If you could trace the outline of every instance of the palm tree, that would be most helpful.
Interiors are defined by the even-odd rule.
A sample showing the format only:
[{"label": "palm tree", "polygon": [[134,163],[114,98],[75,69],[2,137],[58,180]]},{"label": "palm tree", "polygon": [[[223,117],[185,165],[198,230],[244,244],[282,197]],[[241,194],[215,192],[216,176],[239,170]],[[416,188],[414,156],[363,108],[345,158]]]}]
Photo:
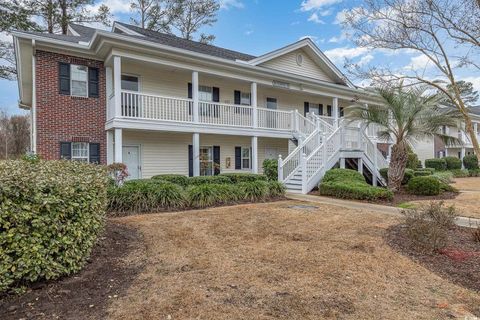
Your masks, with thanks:
[{"label": "palm tree", "polygon": [[460,139],[442,134],[441,128],[445,126],[458,127],[460,115],[456,109],[446,108],[440,104],[444,98],[440,93],[430,93],[426,87],[420,86],[405,88],[401,85],[397,87],[386,87],[374,89],[381,103],[374,105],[355,105],[347,108],[348,118],[352,121],[359,120],[368,125],[373,124],[379,126],[378,136],[380,140],[393,141],[391,156],[388,173],[388,188],[394,191],[399,190],[404,174],[408,158],[408,146],[421,139],[438,137],[446,143],[458,143]]}]

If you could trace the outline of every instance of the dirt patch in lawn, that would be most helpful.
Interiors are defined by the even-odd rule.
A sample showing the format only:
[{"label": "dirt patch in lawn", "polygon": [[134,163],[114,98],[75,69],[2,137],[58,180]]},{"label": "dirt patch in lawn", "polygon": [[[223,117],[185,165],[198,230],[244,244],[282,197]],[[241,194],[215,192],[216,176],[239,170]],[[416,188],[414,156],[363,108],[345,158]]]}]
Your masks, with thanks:
[{"label": "dirt patch in lawn", "polygon": [[0,301],[0,319],[4,320],[11,319],[102,319],[106,317],[108,304],[113,300],[118,299],[123,296],[133,280],[142,270],[143,246],[141,236],[134,228],[118,223],[108,222],[104,233],[100,239],[84,269],[78,274],[55,281],[37,283],[31,286],[25,294],[17,296],[4,296]]},{"label": "dirt patch in lawn", "polygon": [[396,217],[320,204],[304,207],[307,203],[292,200],[266,204],[253,204],[203,210],[127,217],[115,220],[138,228],[145,240],[147,261],[145,269],[137,278],[126,295],[111,303],[108,316],[113,319],[445,319],[452,317],[480,316],[480,295],[443,279],[390,247],[384,240],[386,230],[400,221]]},{"label": "dirt patch in lawn", "polygon": [[416,251],[414,246],[411,243],[406,234],[406,229],[404,225],[398,225],[390,228],[386,236],[387,242],[394,248],[400,252],[410,257],[434,272],[453,281],[453,282],[476,291],[480,293],[480,242],[473,241],[473,230],[469,228],[454,227],[448,231],[448,246],[436,253],[426,254]]}]

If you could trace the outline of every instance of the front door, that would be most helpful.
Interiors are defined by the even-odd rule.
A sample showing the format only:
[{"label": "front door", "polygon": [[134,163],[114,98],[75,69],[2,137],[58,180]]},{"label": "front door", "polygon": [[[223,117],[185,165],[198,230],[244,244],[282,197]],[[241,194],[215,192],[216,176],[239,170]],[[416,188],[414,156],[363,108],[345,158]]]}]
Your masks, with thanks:
[{"label": "front door", "polygon": [[127,170],[129,174],[128,178],[126,179],[130,180],[135,179],[139,179],[140,177],[140,158],[139,147],[137,146],[124,146],[123,149],[123,163],[127,166]]}]

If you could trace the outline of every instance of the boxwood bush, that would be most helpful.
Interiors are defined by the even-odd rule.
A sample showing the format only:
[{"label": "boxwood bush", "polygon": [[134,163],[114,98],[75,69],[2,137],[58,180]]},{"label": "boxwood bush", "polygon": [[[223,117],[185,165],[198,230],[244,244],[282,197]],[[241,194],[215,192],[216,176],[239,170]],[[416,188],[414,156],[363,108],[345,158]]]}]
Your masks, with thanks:
[{"label": "boxwood bush", "polygon": [[0,292],[25,285],[32,282],[45,279],[54,279],[79,271],[84,265],[103,227],[107,198],[108,175],[104,167],[77,162],[63,161],[0,161]]},{"label": "boxwood bush", "polygon": [[202,176],[192,177],[188,178],[188,185],[193,186],[208,184],[230,184],[233,182],[227,177],[219,175],[215,176]]},{"label": "boxwood bush", "polygon": [[414,171],[414,176],[428,176],[432,175],[435,171],[435,169],[431,168],[424,168],[422,169],[418,169]]},{"label": "boxwood bush", "polygon": [[223,173],[225,174],[221,174],[218,176],[228,177],[231,181],[233,183],[247,182],[258,181],[267,181],[267,176],[261,174],[245,173]]},{"label": "boxwood bush", "polygon": [[180,185],[180,186],[184,187],[188,186],[189,180],[188,176],[177,174],[164,174],[160,175],[157,175],[152,177],[151,179],[157,180],[161,180],[169,182]]},{"label": "boxwood bush", "polygon": [[[405,170],[404,177],[402,181],[402,184],[405,185],[408,183],[410,179],[414,177],[414,170],[407,168]],[[383,168],[379,170],[380,174],[385,180],[388,184],[388,168]]]},{"label": "boxwood bush", "polygon": [[278,179],[278,160],[274,159],[265,159],[263,162],[263,171],[268,180],[273,181],[277,181]]},{"label": "boxwood bush", "polygon": [[447,156],[449,157],[442,158],[446,161],[446,169],[449,170],[458,170],[462,168],[462,162],[459,158],[451,156]]},{"label": "boxwood bush", "polygon": [[475,155],[467,155],[463,158],[463,162],[465,169],[472,170],[479,169],[478,160],[477,156]]},{"label": "boxwood bush", "polygon": [[440,194],[441,190],[441,182],[436,178],[432,176],[418,176],[420,177],[415,177],[410,180],[407,186],[408,192],[415,195],[422,195],[431,196]]},{"label": "boxwood bush", "polygon": [[320,195],[334,196],[339,198],[363,200],[389,200],[393,199],[393,193],[389,190],[384,188],[371,186],[367,184],[364,177],[357,171],[346,169],[334,169],[327,171],[319,186]]},{"label": "boxwood bush", "polygon": [[432,168],[439,171],[443,171],[447,169],[447,163],[445,159],[446,158],[435,158],[431,159],[426,159],[425,162],[425,167],[428,168]]}]

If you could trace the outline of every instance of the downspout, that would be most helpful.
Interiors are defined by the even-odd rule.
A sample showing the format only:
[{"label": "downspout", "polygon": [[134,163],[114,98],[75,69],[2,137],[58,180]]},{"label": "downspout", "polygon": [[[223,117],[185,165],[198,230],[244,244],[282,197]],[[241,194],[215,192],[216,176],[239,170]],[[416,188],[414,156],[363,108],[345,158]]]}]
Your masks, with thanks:
[{"label": "downspout", "polygon": [[31,118],[31,152],[35,154],[37,153],[37,143],[36,126],[36,90],[36,56],[35,41],[36,40],[32,39],[32,95]]}]

